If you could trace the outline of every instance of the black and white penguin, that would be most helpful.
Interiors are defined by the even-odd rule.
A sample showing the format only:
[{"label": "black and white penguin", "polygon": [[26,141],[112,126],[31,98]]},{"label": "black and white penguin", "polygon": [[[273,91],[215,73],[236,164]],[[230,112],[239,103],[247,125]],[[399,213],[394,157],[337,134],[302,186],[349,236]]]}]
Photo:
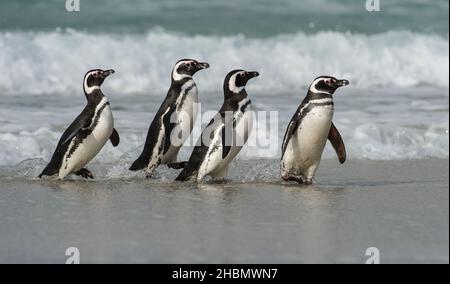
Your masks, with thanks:
[{"label": "black and white penguin", "polygon": [[172,72],[171,79],[171,85],[166,97],[155,116],[149,128],[143,151],[136,161],[131,165],[130,170],[135,171],[145,169],[147,177],[151,177],[155,169],[161,164],[168,164],[169,167],[178,168],[181,166],[176,162],[179,150],[190,134],[197,118],[198,110],[198,92],[196,84],[193,79],[194,74],[203,69],[209,68],[209,64],[190,59],[184,59],[177,62]]},{"label": "black and white penguin", "polygon": [[182,171],[176,179],[178,181],[186,181],[194,178],[198,182],[202,181],[205,176],[210,176],[214,178],[225,178],[227,174],[230,162],[234,159],[246,142],[252,129],[253,119],[253,115],[251,111],[251,101],[245,89],[247,82],[251,79],[259,76],[259,72],[249,72],[242,70],[234,70],[227,75],[224,81],[224,102],[218,113],[203,131],[199,141],[193,151],[189,160]]},{"label": "black and white penguin", "polygon": [[284,181],[295,181],[299,183],[311,184],[316,171],[319,165],[321,158],[327,139],[331,142],[338,156],[340,163],[344,163],[346,159],[346,150],[340,134],[332,121],[334,110],[333,94],[338,88],[348,85],[350,81],[344,80],[339,80],[333,77],[327,76],[322,76],[315,79],[311,85],[305,98],[297,110],[289,124],[285,135],[282,147],[281,170],[281,176]]},{"label": "black and white penguin", "polygon": [[104,70],[96,69],[87,72],[84,78],[83,86],[85,95],[87,99],[87,104],[81,113],[66,130],[60,139],[50,162],[39,176],[40,178],[44,176],[56,177],[61,180],[68,175],[73,174],[81,176],[85,178],[93,178],[92,172],[83,167],[93,159],[104,146],[109,139],[114,146],[118,146],[120,139],[118,134],[114,127],[114,122],[109,101],[103,93],[100,88],[106,77],[114,73],[114,70]]}]

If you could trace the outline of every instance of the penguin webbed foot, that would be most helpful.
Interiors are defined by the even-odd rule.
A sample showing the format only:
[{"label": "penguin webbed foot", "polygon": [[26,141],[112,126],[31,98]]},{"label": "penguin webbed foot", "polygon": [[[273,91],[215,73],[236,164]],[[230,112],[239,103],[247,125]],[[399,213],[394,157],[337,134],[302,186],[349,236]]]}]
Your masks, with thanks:
[{"label": "penguin webbed foot", "polygon": [[181,162],[177,162],[167,163],[167,167],[171,169],[182,169],[186,167],[188,163],[187,161],[183,161]]},{"label": "penguin webbed foot", "polygon": [[282,179],[287,182],[293,181],[299,183],[297,184],[311,184],[312,182],[312,180],[308,183],[308,180],[305,180],[302,176],[290,175],[285,175],[281,177],[283,178]]},{"label": "penguin webbed foot", "polygon": [[83,168],[74,173],[75,175],[80,176],[86,179],[94,179],[94,177],[92,173],[87,169],[85,168]]},{"label": "penguin webbed foot", "polygon": [[145,178],[148,179],[155,178],[155,170],[146,170],[145,173]]}]

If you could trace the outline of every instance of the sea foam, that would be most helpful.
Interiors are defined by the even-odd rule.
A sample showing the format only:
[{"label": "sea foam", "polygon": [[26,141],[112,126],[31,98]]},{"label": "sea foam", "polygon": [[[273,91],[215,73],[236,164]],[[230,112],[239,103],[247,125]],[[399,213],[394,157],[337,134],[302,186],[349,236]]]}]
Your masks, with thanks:
[{"label": "sea foam", "polygon": [[123,95],[141,93],[157,93],[167,89],[171,68],[178,59],[188,57],[210,62],[211,68],[196,78],[203,91],[220,91],[223,79],[228,71],[236,68],[253,69],[261,72],[261,77],[254,89],[275,92],[294,90],[307,85],[317,75],[328,74],[348,78],[354,86],[361,88],[392,86],[407,87],[419,85],[429,85],[441,87],[449,87],[449,36],[419,34],[406,31],[389,32],[373,35],[368,35],[334,32],[321,32],[310,35],[301,33],[265,38],[248,38],[242,35],[228,36],[192,36],[166,32],[158,28],[142,35],[92,34],[67,29],[50,32],[0,32],[0,77],[0,96],[8,95],[27,94],[37,95],[46,94],[68,95],[78,92],[83,75],[90,68],[113,68],[118,72],[108,84],[109,91]]}]

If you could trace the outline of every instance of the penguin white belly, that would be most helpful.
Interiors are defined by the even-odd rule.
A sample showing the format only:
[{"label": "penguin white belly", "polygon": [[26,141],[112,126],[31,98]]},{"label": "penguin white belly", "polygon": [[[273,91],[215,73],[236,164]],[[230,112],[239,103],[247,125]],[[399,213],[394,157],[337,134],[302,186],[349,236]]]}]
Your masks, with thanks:
[{"label": "penguin white belly", "polygon": [[162,164],[173,162],[177,161],[177,156],[180,149],[184,143],[189,137],[192,131],[197,118],[199,105],[198,104],[198,95],[196,86],[194,86],[188,93],[182,102],[179,103],[176,111],[178,119],[178,123],[177,123],[171,136],[173,135],[176,137],[170,137],[171,141],[171,145],[169,149],[166,153],[161,160]]},{"label": "penguin white belly", "polygon": [[222,157],[222,150],[223,152],[221,133],[224,126],[223,125],[215,129],[214,133],[213,138],[210,144],[207,152],[204,159],[201,164],[198,171],[197,178],[198,182],[202,180],[203,178],[216,170],[223,160]]},{"label": "penguin white belly", "polygon": [[[108,103],[101,112],[96,124],[90,134],[82,141],[68,158],[67,157],[72,148],[75,139],[73,139],[68,149],[68,153],[64,156],[62,165],[59,172],[59,177],[60,179],[81,169],[95,157],[103,147],[109,139],[112,133],[114,126],[113,118],[110,106]],[[108,102],[105,99],[105,101],[98,105],[100,106]]]},{"label": "penguin white belly", "polygon": [[301,175],[307,178],[311,178],[314,174],[319,164],[328,136],[330,130],[333,113],[333,106],[317,106],[307,113],[290,140],[283,158],[283,166],[286,171],[297,175]]},{"label": "penguin white belly", "polygon": [[202,176],[209,175],[215,178],[224,178],[227,174],[229,165],[238,154],[247,141],[251,131],[253,127],[253,115],[250,110],[250,106],[248,106],[245,112],[242,116],[238,121],[234,130],[234,136],[236,137],[236,141],[234,141],[228,154],[223,160],[222,153],[223,149],[222,140],[218,139],[217,145],[219,154],[215,154],[213,158],[209,163],[209,167],[204,171]]}]

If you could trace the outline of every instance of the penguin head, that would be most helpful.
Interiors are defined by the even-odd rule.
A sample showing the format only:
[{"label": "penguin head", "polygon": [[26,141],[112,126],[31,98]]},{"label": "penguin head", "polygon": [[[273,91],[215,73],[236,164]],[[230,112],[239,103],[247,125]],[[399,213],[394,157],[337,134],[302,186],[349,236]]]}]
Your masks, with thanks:
[{"label": "penguin head", "polygon": [[320,76],[315,79],[311,85],[309,89],[310,92],[315,93],[319,93],[332,94],[339,88],[344,86],[349,85],[349,81],[344,79],[336,79],[335,77],[329,76]]},{"label": "penguin head", "polygon": [[172,74],[172,79],[173,81],[177,81],[181,80],[185,78],[190,78],[197,72],[201,70],[209,68],[209,64],[205,62],[199,62],[195,60],[191,59],[182,59],[177,62],[173,69]]},{"label": "penguin head", "polygon": [[85,74],[84,81],[84,86],[83,84],[85,94],[87,95],[91,94],[94,90],[98,90],[104,81],[106,77],[110,75],[115,73],[115,71],[111,69],[109,70],[94,69],[89,71]]},{"label": "penguin head", "polygon": [[234,71],[229,72],[226,77],[224,81],[224,90],[225,94],[229,92],[236,94],[238,94],[242,91],[243,91],[248,81],[251,79],[259,76],[259,73],[255,71],[236,70],[232,70]]}]

